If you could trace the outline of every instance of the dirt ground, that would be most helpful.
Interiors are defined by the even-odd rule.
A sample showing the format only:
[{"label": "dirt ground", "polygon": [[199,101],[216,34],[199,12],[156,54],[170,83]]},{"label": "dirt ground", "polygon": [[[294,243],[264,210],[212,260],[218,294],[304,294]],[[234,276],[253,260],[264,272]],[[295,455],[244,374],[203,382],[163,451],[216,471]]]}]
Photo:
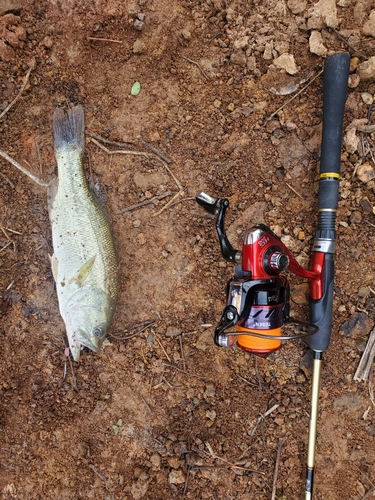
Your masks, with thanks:
[{"label": "dirt ground", "polygon": [[[375,0],[266,0],[140,0],[136,2],[112,0],[4,0],[0,2],[0,112],[18,95],[30,67],[29,78],[17,102],[0,119],[1,149],[48,183],[56,172],[53,148],[52,115],[56,105],[81,103],[85,109],[87,133],[123,144],[130,151],[150,153],[147,142],[169,159],[168,169],[153,157],[107,153],[87,137],[87,170],[100,190],[110,214],[120,260],[120,297],[108,340],[100,352],[83,351],[79,365],[67,359],[64,325],[60,315],[48,256],[53,252],[45,191],[1,158],[0,308],[0,499],[195,499],[234,500],[271,499],[278,445],[282,441],[275,500],[303,499],[312,374],[304,361],[309,350],[305,341],[289,342],[265,360],[236,349],[220,349],[213,344],[213,332],[225,305],[225,286],[234,269],[221,258],[213,220],[193,200],[199,190],[232,200],[227,215],[228,233],[234,246],[240,248],[245,230],[262,221],[274,230],[307,267],[316,223],[320,136],[322,116],[322,70],[325,53],[346,50],[353,57],[344,125],[373,122],[375,79],[362,77],[357,66],[375,55]],[[375,316],[374,191],[374,135],[358,131],[355,124],[349,127],[342,155],[332,342],[323,362],[317,446],[315,498],[322,500],[356,500],[375,498],[375,410],[371,402],[371,384],[352,380]],[[290,274],[292,316],[307,319],[307,284]],[[271,119],[267,119],[316,76],[310,85]],[[136,210],[120,211],[157,196],[161,198]],[[139,95],[130,95],[133,83],[141,82]],[[113,152],[121,147],[108,143],[104,145]],[[161,210],[175,196],[173,204]]]}]

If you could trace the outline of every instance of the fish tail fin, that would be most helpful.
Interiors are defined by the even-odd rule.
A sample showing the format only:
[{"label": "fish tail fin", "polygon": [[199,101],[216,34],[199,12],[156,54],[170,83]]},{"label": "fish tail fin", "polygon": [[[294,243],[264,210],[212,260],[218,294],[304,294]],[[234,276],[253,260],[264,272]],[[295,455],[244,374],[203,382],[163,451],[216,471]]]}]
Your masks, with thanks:
[{"label": "fish tail fin", "polygon": [[62,149],[74,149],[79,152],[83,151],[84,147],[84,109],[80,104],[71,108],[66,111],[60,108],[56,108],[53,117],[54,141],[55,152]]}]

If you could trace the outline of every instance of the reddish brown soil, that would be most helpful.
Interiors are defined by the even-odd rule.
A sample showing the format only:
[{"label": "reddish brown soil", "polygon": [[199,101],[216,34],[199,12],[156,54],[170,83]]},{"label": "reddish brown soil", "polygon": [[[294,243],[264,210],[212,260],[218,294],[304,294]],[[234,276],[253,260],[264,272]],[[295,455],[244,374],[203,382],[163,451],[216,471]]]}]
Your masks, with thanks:
[{"label": "reddish brown soil", "polygon": [[[67,361],[64,325],[59,313],[49,261],[52,246],[45,191],[1,159],[0,308],[0,499],[168,499],[266,500],[271,499],[278,443],[283,439],[277,482],[276,500],[303,499],[310,402],[311,374],[299,365],[308,348],[305,342],[286,343],[281,350],[263,361],[241,351],[215,348],[212,335],[225,304],[225,286],[234,269],[221,259],[213,220],[192,199],[199,190],[232,200],[227,216],[228,233],[237,248],[246,229],[262,221],[286,239],[292,251],[307,265],[316,221],[316,201],[322,103],[321,75],[263,128],[266,119],[292,96],[271,94],[322,69],[324,58],[309,52],[311,1],[142,0],[138,3],[118,0],[68,1],[27,0],[23,3],[13,1],[15,18],[3,23],[0,99],[2,109],[15,98],[31,65],[30,80],[18,101],[0,120],[1,149],[48,182],[55,173],[51,116],[56,105],[83,103],[88,133],[126,144],[131,151],[150,152],[139,136],[171,160],[169,167],[185,192],[174,205],[156,214],[180,189],[160,161],[133,155],[109,155],[87,139],[87,153],[94,181],[105,196],[120,257],[121,290],[116,314],[105,347],[98,353],[83,351],[79,365]],[[375,484],[374,411],[367,384],[352,381],[362,353],[358,350],[374,324],[374,179],[361,180],[352,172],[362,153],[343,150],[338,223],[338,246],[332,342],[323,363],[317,447],[315,499],[324,500],[360,500]],[[367,27],[374,1],[339,0],[336,33],[322,24],[316,27],[328,51],[347,50],[361,62],[372,56],[375,42]],[[375,118],[360,96],[364,92],[375,93],[374,80],[364,80],[349,90],[344,126],[356,119]],[[293,316],[307,319],[306,284],[290,275]],[[269,66],[283,51],[293,55],[299,70],[294,77]],[[340,326],[359,314],[365,314],[361,332],[343,334]],[[125,214],[118,211],[170,190],[171,196]],[[371,152],[363,160],[373,168],[374,136],[357,133],[360,141],[367,141]],[[151,320],[153,324],[131,338],[133,326]],[[137,97],[129,94],[135,80],[142,84]],[[263,419],[259,417],[275,405],[279,406]],[[338,38],[337,31],[353,48]],[[87,37],[121,41],[91,40]]]}]

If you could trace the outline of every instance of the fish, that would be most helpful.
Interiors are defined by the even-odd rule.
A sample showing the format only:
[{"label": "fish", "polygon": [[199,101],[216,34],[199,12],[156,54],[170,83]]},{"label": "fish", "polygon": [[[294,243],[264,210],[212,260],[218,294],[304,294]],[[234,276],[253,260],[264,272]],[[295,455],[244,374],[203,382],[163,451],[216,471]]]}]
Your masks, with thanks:
[{"label": "fish", "polygon": [[101,348],[114,315],[118,294],[118,259],[108,214],[91,190],[85,176],[83,157],[84,153],[84,109],[80,104],[65,110],[57,107],[53,115],[54,149],[58,172],[58,176],[48,186],[48,208],[52,231],[53,254],[51,258],[52,273],[55,281],[60,314],[65,324],[71,354],[75,361],[79,361],[81,350],[84,346],[95,352]]}]

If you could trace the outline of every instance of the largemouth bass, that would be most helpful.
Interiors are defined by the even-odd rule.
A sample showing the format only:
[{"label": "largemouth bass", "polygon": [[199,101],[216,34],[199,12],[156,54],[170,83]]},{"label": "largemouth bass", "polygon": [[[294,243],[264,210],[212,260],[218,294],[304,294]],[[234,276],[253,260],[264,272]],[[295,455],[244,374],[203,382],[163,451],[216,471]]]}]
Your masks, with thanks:
[{"label": "largemouth bass", "polygon": [[118,285],[118,265],[116,252],[108,216],[88,186],[83,167],[84,137],[84,114],[83,107],[79,105],[66,111],[56,108],[53,119],[55,155],[58,167],[58,178],[49,185],[48,200],[49,214],[52,226],[53,254],[51,261],[53,275],[56,283],[60,313],[65,323],[71,352],[75,361],[79,361],[81,346],[85,346],[96,352],[101,347],[112,319],[117,299]]}]

